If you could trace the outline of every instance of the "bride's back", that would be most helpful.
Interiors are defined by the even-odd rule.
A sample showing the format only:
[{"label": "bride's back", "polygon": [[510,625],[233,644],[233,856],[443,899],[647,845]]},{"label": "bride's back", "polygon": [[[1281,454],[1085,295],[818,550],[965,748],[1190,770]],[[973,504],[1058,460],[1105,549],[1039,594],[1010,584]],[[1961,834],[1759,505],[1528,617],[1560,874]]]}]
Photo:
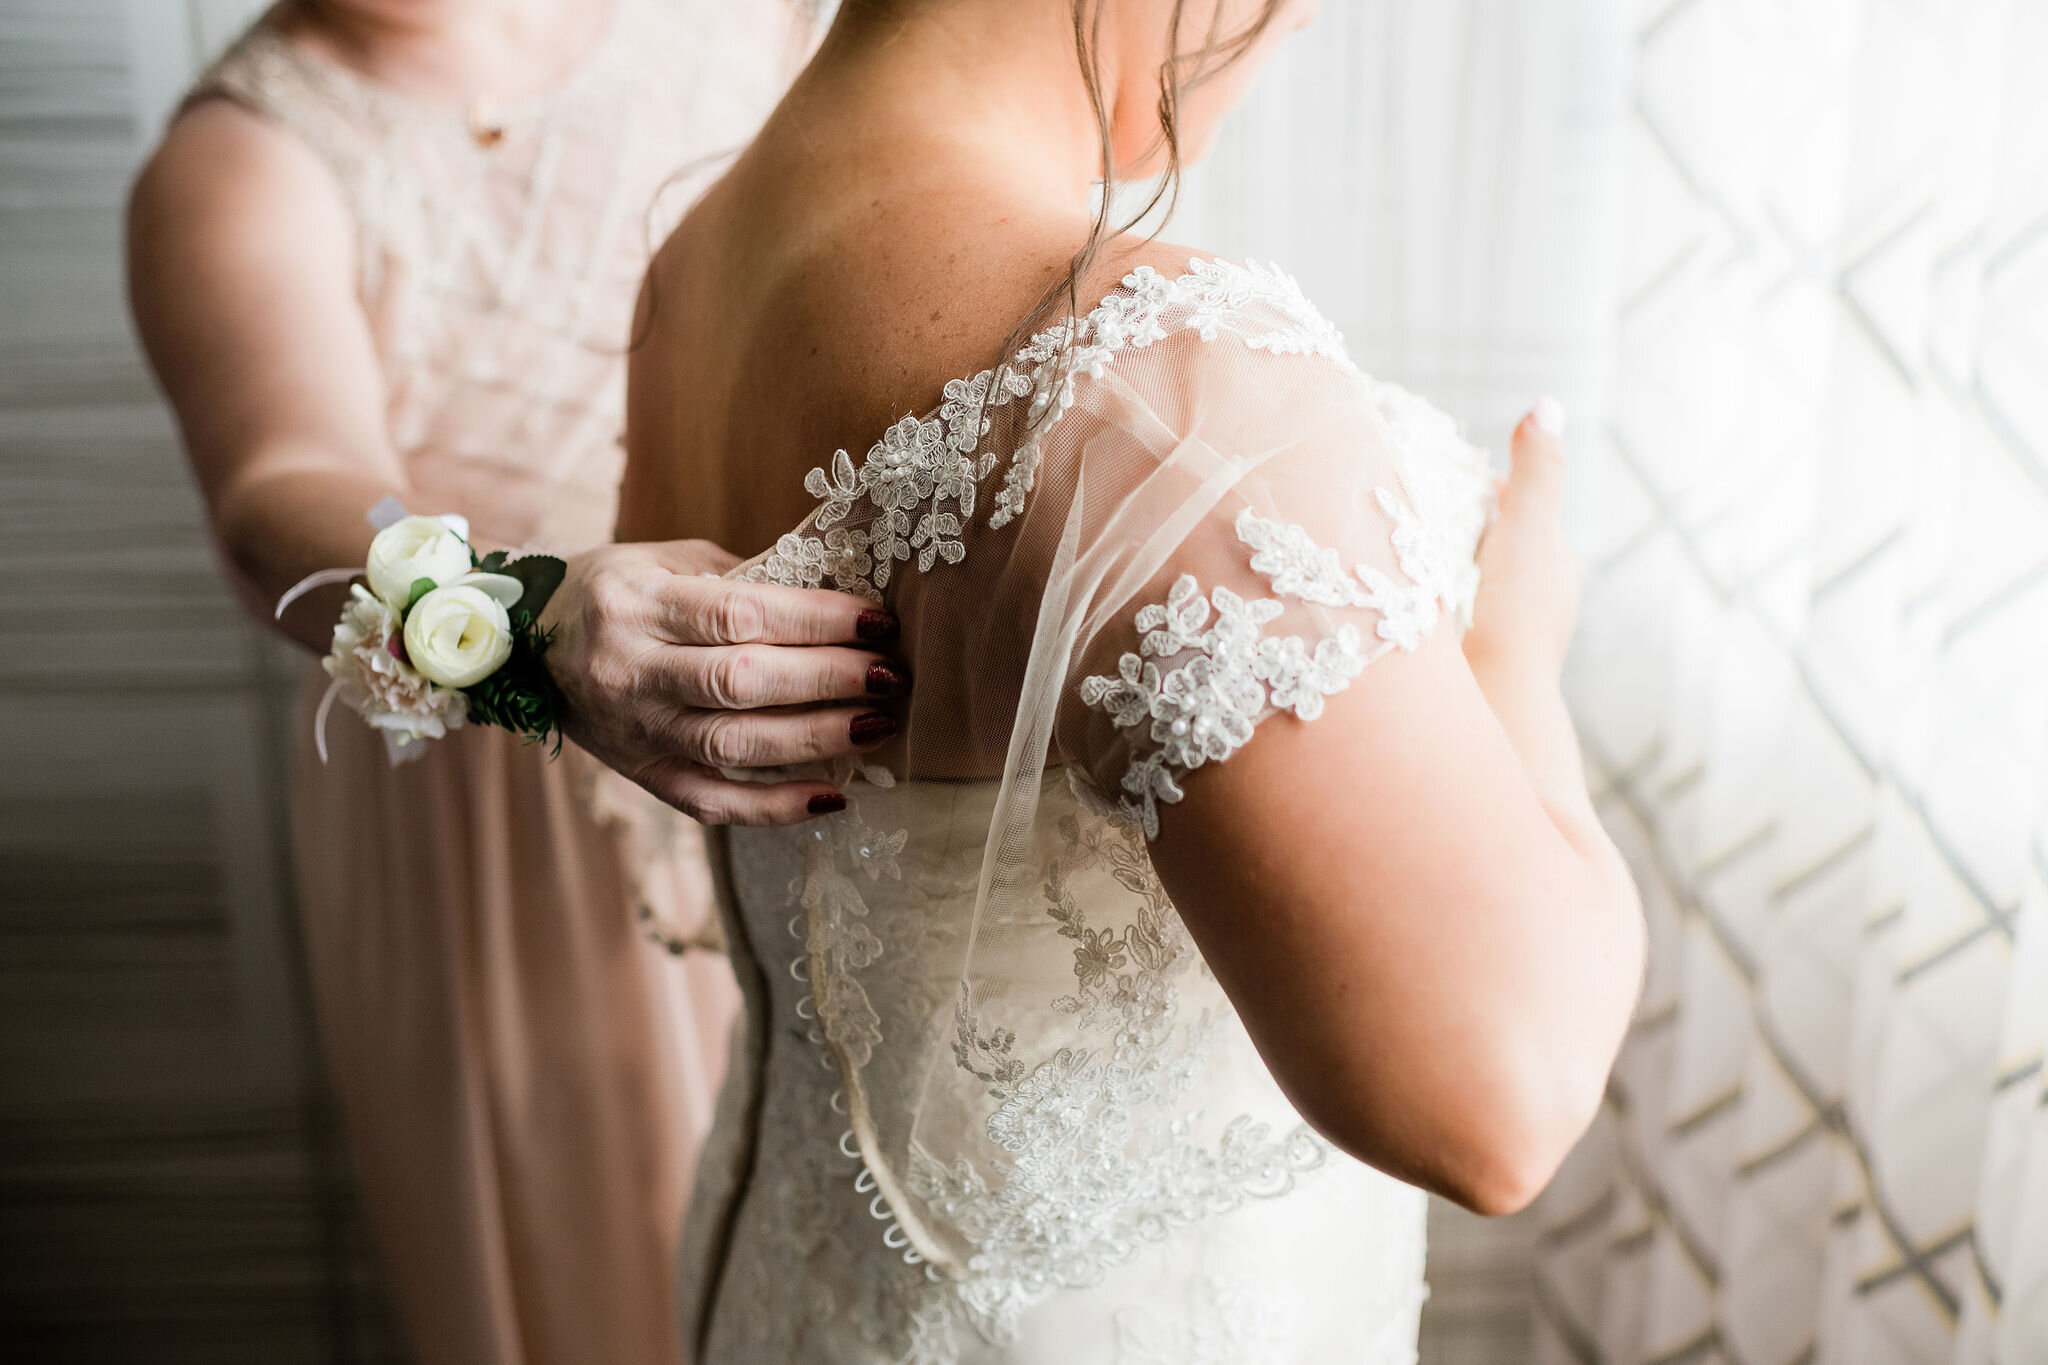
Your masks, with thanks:
[{"label": "bride's back", "polygon": [[[621,540],[703,539],[758,557],[820,507],[813,470],[830,470],[839,451],[857,465],[907,417],[933,417],[953,386],[997,367],[1020,324],[1082,314],[1137,266],[1178,270],[1190,253],[1157,242],[1115,235],[1098,246],[1083,276],[1068,286],[1068,270],[1093,228],[1083,181],[1059,204],[1005,171],[1004,159],[927,122],[813,67],[726,176],[708,192],[656,254],[636,322],[629,380],[628,457],[618,530]],[[900,573],[885,595],[904,626],[903,655],[921,677],[903,726],[910,743],[887,751],[897,767],[924,777],[984,777],[1001,770],[1012,707],[1030,645],[1046,538],[1010,529],[999,552],[971,556],[980,571],[1003,559],[1002,584]],[[1009,459],[1019,431],[1014,413],[970,454],[992,462]],[[956,541],[970,550],[990,531],[985,518],[962,517]],[[881,597],[887,573],[858,588]],[[963,602],[980,618],[970,642]]]},{"label": "bride's back", "polygon": [[[898,132],[858,132],[813,123],[800,90],[664,244],[654,260],[634,337],[627,436],[631,458],[618,529],[623,540],[705,538],[747,555],[765,549],[813,508],[803,478],[839,449],[863,452],[896,420],[935,407],[945,384],[993,365],[1005,340],[1058,280],[1090,229],[1084,212],[1055,213],[1018,200],[1013,186],[984,169],[975,182],[972,162]],[[1117,278],[1141,255],[1172,257],[1160,248],[1114,244],[1087,285]]]}]

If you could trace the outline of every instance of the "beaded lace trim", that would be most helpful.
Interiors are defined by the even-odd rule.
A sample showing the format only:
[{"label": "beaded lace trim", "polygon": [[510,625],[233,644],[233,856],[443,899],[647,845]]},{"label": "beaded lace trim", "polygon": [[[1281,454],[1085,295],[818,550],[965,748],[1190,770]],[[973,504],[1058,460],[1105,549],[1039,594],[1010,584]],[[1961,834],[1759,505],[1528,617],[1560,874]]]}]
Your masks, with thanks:
[{"label": "beaded lace trim", "polygon": [[1275,593],[1318,605],[1378,611],[1379,646],[1369,649],[1356,626],[1345,624],[1312,643],[1300,636],[1272,636],[1262,630],[1285,610],[1278,598],[1247,600],[1219,585],[1205,598],[1194,575],[1181,574],[1163,603],[1144,606],[1136,616],[1139,651],[1121,655],[1117,676],[1089,676],[1079,687],[1083,702],[1106,713],[1117,728],[1139,732],[1151,747],[1135,745],[1117,809],[1156,838],[1159,802],[1176,803],[1184,797],[1178,780],[1207,763],[1223,761],[1249,741],[1259,720],[1289,710],[1304,721],[1319,718],[1327,697],[1343,690],[1372,661],[1393,648],[1413,651],[1434,628],[1442,601],[1455,604],[1462,582],[1451,561],[1430,554],[1434,540],[1401,532],[1421,524],[1408,503],[1382,488],[1377,498],[1395,523],[1394,544],[1406,585],[1368,564],[1344,572],[1336,551],[1319,546],[1303,527],[1241,512],[1234,524],[1239,540],[1252,549],[1251,568],[1267,577]]},{"label": "beaded lace trim", "polygon": [[1269,306],[1290,321],[1286,328],[1237,335],[1250,348],[1280,354],[1313,354],[1350,367],[1340,333],[1316,311],[1293,279],[1269,264],[1192,260],[1186,273],[1173,279],[1141,266],[1084,318],[1065,320],[1037,334],[1007,364],[945,384],[941,406],[927,418],[907,415],[888,429],[857,467],[845,449],[806,477],[805,487],[820,503],[802,527],[781,537],[771,552],[741,575],[748,580],[806,587],[832,586],[879,600],[899,563],[927,572],[938,562],[958,564],[966,557],[961,535],[983,502],[983,489],[1002,463],[997,453],[983,448],[996,411],[1023,399],[1026,438],[1016,449],[988,506],[987,525],[1000,529],[1020,514],[1034,485],[1045,438],[1072,405],[1082,378],[1100,378],[1113,355],[1159,342],[1169,334],[1161,319],[1172,309],[1187,310],[1180,327],[1213,341],[1233,316],[1255,303]]}]

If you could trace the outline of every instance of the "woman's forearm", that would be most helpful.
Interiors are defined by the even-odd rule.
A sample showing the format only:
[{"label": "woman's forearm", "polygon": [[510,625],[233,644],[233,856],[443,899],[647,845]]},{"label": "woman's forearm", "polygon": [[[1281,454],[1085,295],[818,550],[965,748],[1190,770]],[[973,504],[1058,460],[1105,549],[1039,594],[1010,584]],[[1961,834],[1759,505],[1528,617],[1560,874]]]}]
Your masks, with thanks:
[{"label": "woman's forearm", "polygon": [[1551,659],[1523,660],[1467,650],[1467,660],[1484,697],[1516,755],[1539,802],[1569,852],[1560,886],[1572,887],[1552,908],[1552,920],[1530,945],[1532,954],[1558,949],[1548,1007],[1535,1011],[1560,1021],[1540,1036],[1580,1039],[1579,1044],[1550,1055],[1538,1048],[1524,1060],[1530,1068],[1550,1071],[1550,1090],[1557,1098],[1560,1129],[1577,1133],[1599,1100],[1588,1071],[1571,1058],[1611,1057],[1639,995],[1646,937],[1638,893],[1626,863],[1601,824],[1588,791],[1576,733],[1557,681],[1558,669]]},{"label": "woman's forearm", "polygon": [[366,513],[386,496],[405,497],[405,491],[375,477],[328,469],[307,468],[289,471],[253,474],[221,490],[212,509],[213,527],[245,603],[260,619],[315,652],[325,653],[347,588],[334,586],[308,593],[274,621],[274,604],[292,586],[311,573],[328,568],[363,565],[374,532]]},{"label": "woman's forearm", "polygon": [[1639,902],[1631,876],[1598,817],[1588,790],[1577,735],[1552,665],[1534,666],[1469,648],[1465,654],[1481,692],[1516,755],[1541,806],[1575,853],[1586,863],[1601,903],[1612,907],[1631,923],[1639,919]]},{"label": "woman's forearm", "polygon": [[1592,817],[1592,810],[1576,734],[1553,668],[1531,666],[1518,659],[1483,649],[1468,648],[1465,655],[1482,693],[1545,805]]},{"label": "woman's forearm", "polygon": [[[225,101],[208,101],[180,116],[138,180],[130,210],[129,283],[138,332],[174,410],[235,590],[254,616],[270,624],[278,598],[309,573],[364,565],[374,532],[365,515],[389,495],[426,514],[466,513],[465,507],[426,505],[406,488],[403,461],[387,434],[384,365],[358,297],[353,221],[324,167],[293,139]],[[845,799],[824,781],[732,782],[718,769],[824,761],[874,746],[874,700],[902,692],[906,680],[865,646],[893,637],[894,622],[863,599],[842,594],[708,580],[735,561],[716,546],[596,547],[571,558],[569,575],[548,606],[560,634],[547,665],[566,698],[570,737],[686,813],[709,822],[793,823]],[[338,586],[307,594],[277,626],[307,648],[326,653],[346,591]],[[760,632],[736,641],[709,628],[734,621],[760,621]]]}]

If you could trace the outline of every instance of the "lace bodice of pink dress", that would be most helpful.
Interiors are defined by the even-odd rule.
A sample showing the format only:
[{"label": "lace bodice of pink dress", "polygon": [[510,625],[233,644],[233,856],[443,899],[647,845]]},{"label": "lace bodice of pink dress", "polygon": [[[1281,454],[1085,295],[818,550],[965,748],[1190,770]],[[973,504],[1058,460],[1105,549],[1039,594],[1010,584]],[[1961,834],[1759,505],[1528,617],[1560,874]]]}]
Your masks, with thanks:
[{"label": "lace bodice of pink dress", "polygon": [[[300,899],[321,1030],[379,1251],[414,1354],[424,1365],[673,1360],[676,1353],[671,1265],[692,1155],[716,1087],[733,994],[724,958],[699,952],[671,959],[648,946],[635,919],[651,919],[686,940],[710,927],[698,832],[573,749],[553,763],[505,733],[470,727],[394,769],[374,733],[343,716],[329,730],[331,761],[324,766],[301,744],[294,816]],[[405,462],[412,511],[463,513],[483,541],[573,554],[610,538],[622,461],[623,362],[635,292],[650,249],[729,153],[744,145],[793,72],[802,28],[785,0],[617,0],[603,38],[563,85],[537,99],[467,109],[395,92],[286,39],[273,10],[203,77],[190,99],[226,98],[304,143],[330,170],[356,230],[358,295],[383,365],[388,437]],[[311,668],[308,704],[325,678]]]},{"label": "lace bodice of pink dress", "polygon": [[609,539],[622,467],[623,356],[635,292],[649,253],[709,177],[751,137],[787,73],[793,30],[786,9],[774,0],[620,0],[594,54],[553,93],[493,108],[487,101],[465,110],[383,88],[259,25],[210,75],[201,90],[226,94],[303,139],[333,170],[357,228],[360,292],[386,371],[388,428],[423,508],[462,510],[480,537],[571,552]]}]

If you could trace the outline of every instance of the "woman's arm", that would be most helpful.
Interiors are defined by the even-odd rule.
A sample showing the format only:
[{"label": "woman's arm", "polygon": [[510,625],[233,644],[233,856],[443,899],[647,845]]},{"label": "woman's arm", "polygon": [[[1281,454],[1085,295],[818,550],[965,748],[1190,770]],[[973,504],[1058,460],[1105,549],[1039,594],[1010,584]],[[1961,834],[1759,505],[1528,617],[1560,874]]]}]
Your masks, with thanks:
[{"label": "woman's arm", "polygon": [[1485,578],[1463,652],[1447,633],[1371,665],[1311,725],[1277,716],[1239,753],[1188,776],[1183,802],[1163,810],[1153,859],[1180,913],[1289,1098],[1322,1134],[1361,1159],[1486,1214],[1511,1212],[1533,1199],[1592,1118],[1639,989],[1645,935],[1628,871],[1592,814],[1557,680],[1578,589],[1555,525],[1562,461],[1555,438],[1528,421],[1516,433],[1515,470],[1480,555]]},{"label": "woman's arm", "polygon": [[[348,213],[324,167],[301,145],[229,103],[213,100],[182,115],[139,178],[129,212],[130,297],[143,343],[171,403],[238,593],[261,620],[288,587],[315,569],[363,563],[372,533],[364,514],[386,495],[408,498],[403,464],[384,434],[385,396],[377,354],[355,293],[355,247]],[[722,583],[700,577],[733,562],[717,547],[688,542],[661,546],[613,546],[576,557],[546,616],[562,633],[548,661],[567,699],[570,736],[683,811],[708,822],[787,823],[836,798],[828,783],[755,786],[724,781],[715,768],[801,762],[855,751],[851,725],[870,705],[798,706],[890,695],[903,678],[855,642],[886,637],[893,624],[847,595]],[[335,588],[294,604],[280,628],[307,647],[324,653],[342,596]]]},{"label": "woman's arm", "polygon": [[[211,101],[178,119],[138,180],[130,205],[128,247],[130,300],[143,344],[180,422],[184,443],[238,591],[264,620],[281,593],[308,572],[362,562],[373,533],[363,514],[386,494],[407,495],[402,465],[384,435],[385,396],[377,356],[354,292],[354,246],[348,216],[329,175],[301,145],[223,101]],[[281,623],[286,634],[321,653],[344,594],[338,587],[294,605]]]}]

